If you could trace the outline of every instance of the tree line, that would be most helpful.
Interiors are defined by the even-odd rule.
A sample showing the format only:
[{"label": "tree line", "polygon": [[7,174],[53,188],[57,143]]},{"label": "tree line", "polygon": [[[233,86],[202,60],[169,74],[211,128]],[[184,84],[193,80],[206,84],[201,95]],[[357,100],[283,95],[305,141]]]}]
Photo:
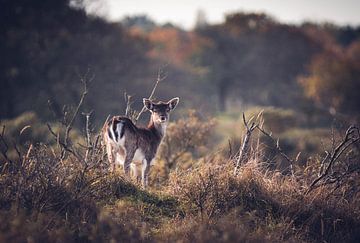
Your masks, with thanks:
[{"label": "tree line", "polygon": [[306,23],[299,25],[284,24],[264,14],[252,13],[236,13],[227,15],[225,22],[214,25],[204,24],[191,31],[186,31],[176,26],[168,24],[161,26],[144,16],[129,17],[118,23],[110,23],[101,18],[87,15],[83,9],[71,7],[68,0],[46,1],[35,0],[30,2],[23,0],[1,1],[0,16],[0,50],[2,58],[0,60],[0,118],[12,118],[28,110],[33,110],[44,119],[52,118],[52,114],[46,105],[51,99],[52,109],[59,117],[64,110],[63,104],[73,103],[79,93],[80,79],[87,75],[94,77],[89,87],[92,93],[85,106],[94,111],[95,118],[100,119],[110,114],[119,114],[124,110],[125,104],[123,97],[124,91],[134,96],[135,107],[140,104],[141,98],[145,97],[155,78],[159,67],[165,67],[167,78],[158,90],[158,96],[165,99],[177,94],[185,98],[185,106],[195,106],[208,111],[225,111],[234,104],[267,105],[305,110],[314,109],[314,102],[317,107],[331,112],[351,114],[357,116],[360,99],[357,94],[360,84],[359,76],[360,68],[358,59],[360,27],[340,27],[335,25]]}]

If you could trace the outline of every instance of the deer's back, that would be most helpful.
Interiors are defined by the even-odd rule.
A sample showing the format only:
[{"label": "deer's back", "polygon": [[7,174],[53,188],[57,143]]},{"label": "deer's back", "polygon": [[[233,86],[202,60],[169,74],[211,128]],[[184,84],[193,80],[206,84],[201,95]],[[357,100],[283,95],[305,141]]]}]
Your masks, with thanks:
[{"label": "deer's back", "polygon": [[154,129],[148,128],[137,127],[129,118],[121,116],[115,116],[109,120],[106,127],[106,131],[107,137],[111,139],[116,145],[124,147],[127,150],[132,149],[137,150],[139,147],[147,156],[151,157],[155,156],[158,145],[160,144],[161,138]]}]

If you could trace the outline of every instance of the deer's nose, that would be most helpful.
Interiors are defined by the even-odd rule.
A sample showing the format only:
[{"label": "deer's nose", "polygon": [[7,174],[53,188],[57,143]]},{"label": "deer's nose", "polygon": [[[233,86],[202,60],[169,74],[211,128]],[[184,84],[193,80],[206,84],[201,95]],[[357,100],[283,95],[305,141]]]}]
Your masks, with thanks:
[{"label": "deer's nose", "polygon": [[160,120],[162,121],[166,121],[166,116],[160,116]]}]

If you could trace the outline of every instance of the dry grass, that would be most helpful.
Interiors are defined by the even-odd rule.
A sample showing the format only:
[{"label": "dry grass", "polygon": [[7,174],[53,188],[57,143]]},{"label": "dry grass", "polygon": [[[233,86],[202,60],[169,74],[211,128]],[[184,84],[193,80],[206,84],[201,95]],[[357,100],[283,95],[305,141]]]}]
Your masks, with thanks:
[{"label": "dry grass", "polygon": [[[167,179],[158,184],[148,191],[142,191],[135,182],[124,179],[121,173],[109,174],[105,155],[101,144],[94,144],[85,160],[86,148],[73,146],[74,154],[69,152],[62,157],[58,148],[40,144],[31,146],[16,159],[9,160],[3,159],[0,166],[0,242],[78,242],[119,242],[207,242],[211,241],[222,242],[246,241],[253,242],[360,242],[360,209],[358,184],[359,180],[357,174],[353,174],[341,182],[339,186],[327,184],[315,188],[309,194],[305,193],[309,185],[316,176],[317,163],[311,163],[306,167],[299,166],[294,176],[285,175],[278,171],[269,169],[268,162],[264,162],[255,147],[252,151],[253,155],[247,163],[241,166],[238,176],[233,175],[234,163],[221,153],[203,156],[192,153],[186,166],[177,166],[175,170],[169,166],[170,173],[165,175]],[[202,130],[203,138],[190,145],[194,150],[207,142],[208,131],[212,124],[200,127],[201,120],[193,118],[193,126],[176,130],[186,134],[185,129]],[[344,154],[344,159],[358,161],[359,152]],[[167,146],[172,146],[170,139]]]},{"label": "dry grass", "polygon": [[[168,187],[169,193],[175,195],[181,201],[187,216],[176,230],[180,231],[174,234],[189,236],[188,240],[195,239],[199,241],[205,241],[212,237],[219,241],[232,241],[235,234],[241,240],[295,241],[324,241],[328,242],[347,241],[355,241],[359,239],[360,227],[360,208],[358,202],[358,195],[354,195],[354,200],[348,201],[338,195],[329,195],[329,190],[324,187],[311,194],[303,195],[306,187],[300,177],[285,176],[275,171],[267,171],[263,169],[259,161],[251,161],[242,167],[239,176],[235,177],[231,174],[233,166],[222,162],[211,161],[211,163],[203,164],[197,168],[182,174],[173,173]],[[224,238],[222,231],[227,232],[228,236]],[[192,222],[192,227],[187,226]]]}]

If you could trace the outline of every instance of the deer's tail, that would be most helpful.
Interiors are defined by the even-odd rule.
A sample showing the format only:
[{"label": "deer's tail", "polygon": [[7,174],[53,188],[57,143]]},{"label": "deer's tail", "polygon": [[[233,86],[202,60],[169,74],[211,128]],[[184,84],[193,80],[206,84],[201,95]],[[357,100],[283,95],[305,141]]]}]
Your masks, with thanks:
[{"label": "deer's tail", "polygon": [[111,126],[109,126],[108,130],[108,134],[110,138],[116,142],[118,142],[124,135],[125,130],[124,127],[124,123],[126,122],[121,119],[112,119]]}]

